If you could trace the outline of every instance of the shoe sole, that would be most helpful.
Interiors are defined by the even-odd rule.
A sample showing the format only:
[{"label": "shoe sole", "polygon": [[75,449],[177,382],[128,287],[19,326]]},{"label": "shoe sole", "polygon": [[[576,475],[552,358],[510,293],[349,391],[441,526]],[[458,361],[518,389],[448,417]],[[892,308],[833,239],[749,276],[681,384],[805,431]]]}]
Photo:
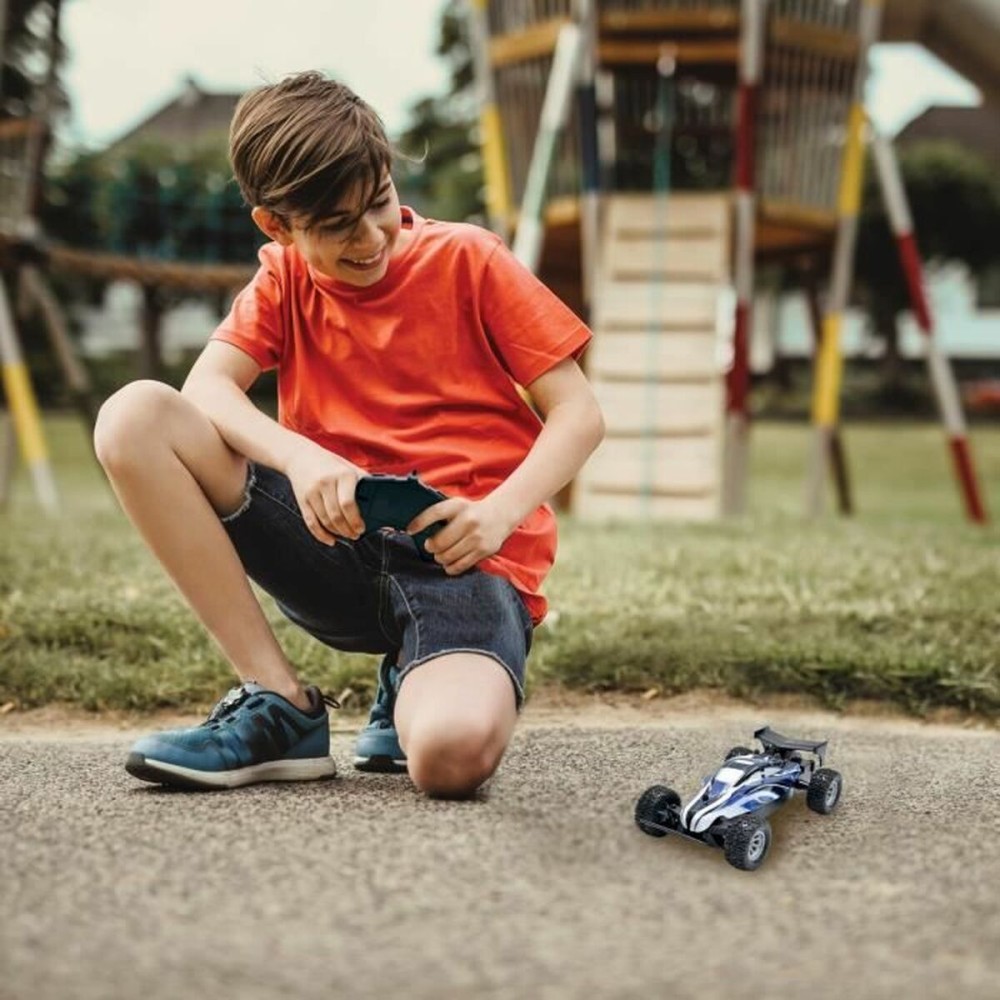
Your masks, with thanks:
[{"label": "shoe sole", "polygon": [[228,771],[212,772],[200,771],[149,758],[142,753],[129,753],[125,766],[127,772],[140,780],[194,790],[213,790],[233,788],[255,783],[273,781],[302,781],[327,779],[336,776],[336,765],[331,757],[293,760],[272,761]]},{"label": "shoe sole", "polygon": [[375,755],[370,757],[354,756],[354,768],[360,771],[372,773],[402,773],[407,771],[407,758],[395,758],[385,755]]}]

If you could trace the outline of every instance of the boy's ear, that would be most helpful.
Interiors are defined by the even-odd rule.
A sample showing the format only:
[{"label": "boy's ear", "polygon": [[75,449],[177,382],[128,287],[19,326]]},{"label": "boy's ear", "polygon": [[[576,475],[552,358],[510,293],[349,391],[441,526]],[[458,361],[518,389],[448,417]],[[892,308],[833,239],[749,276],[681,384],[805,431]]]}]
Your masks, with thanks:
[{"label": "boy's ear", "polygon": [[286,246],[292,243],[291,233],[282,219],[271,211],[261,206],[255,206],[250,213],[253,221],[262,232],[271,239],[280,244]]}]

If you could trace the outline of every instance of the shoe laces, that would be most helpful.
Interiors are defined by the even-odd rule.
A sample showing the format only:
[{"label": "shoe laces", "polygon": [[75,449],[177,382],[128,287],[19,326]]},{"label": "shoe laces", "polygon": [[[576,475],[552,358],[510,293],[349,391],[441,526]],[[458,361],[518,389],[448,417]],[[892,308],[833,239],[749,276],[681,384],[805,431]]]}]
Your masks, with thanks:
[{"label": "shoe laces", "polygon": [[[223,723],[231,720],[237,708],[259,693],[248,690],[247,685],[243,684],[228,691],[213,708],[204,724],[216,729]],[[331,695],[316,689],[320,700],[326,706],[338,709],[341,707],[339,702]]]},{"label": "shoe laces", "polygon": [[342,704],[331,695],[318,689],[321,702],[330,708],[340,709]]},{"label": "shoe laces", "polygon": [[207,725],[218,723],[232,715],[236,708],[242,704],[252,696],[253,692],[249,691],[245,684],[229,690],[212,709],[205,723]]}]

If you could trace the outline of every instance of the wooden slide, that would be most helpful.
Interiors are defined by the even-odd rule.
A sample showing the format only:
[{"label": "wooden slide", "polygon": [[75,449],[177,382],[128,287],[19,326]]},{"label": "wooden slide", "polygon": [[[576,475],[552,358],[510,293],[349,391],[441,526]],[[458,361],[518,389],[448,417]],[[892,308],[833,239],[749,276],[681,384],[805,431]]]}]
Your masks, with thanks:
[{"label": "wooden slide", "polygon": [[720,516],[724,375],[730,349],[734,298],[731,282],[731,197],[726,193],[662,195],[624,194],[607,198],[592,316],[595,338],[587,356],[587,370],[605,414],[607,438],[579,475],[574,486],[573,511],[584,520],[711,519]]}]

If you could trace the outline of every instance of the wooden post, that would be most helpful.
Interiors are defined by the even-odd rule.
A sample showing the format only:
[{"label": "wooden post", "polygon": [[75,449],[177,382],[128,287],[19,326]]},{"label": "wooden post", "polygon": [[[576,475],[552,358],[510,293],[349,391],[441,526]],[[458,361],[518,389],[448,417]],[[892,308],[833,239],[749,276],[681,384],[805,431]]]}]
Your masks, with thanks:
[{"label": "wooden post", "polygon": [[20,280],[27,302],[37,308],[42,318],[52,350],[78,410],[92,431],[96,421],[99,403],[93,389],[89,374],[77,355],[68,332],[66,320],[59,303],[41,272],[33,264],[21,267]]},{"label": "wooden post", "polygon": [[164,304],[159,288],[155,285],[141,285],[143,299],[140,328],[141,336],[139,359],[139,373],[141,378],[158,379],[162,377],[161,329]]},{"label": "wooden post", "polygon": [[480,114],[480,146],[482,152],[487,212],[490,228],[507,241],[511,218],[510,182],[507,169],[506,151],[493,78],[493,70],[489,56],[489,38],[487,0],[467,0],[469,35]]},{"label": "wooden post", "polygon": [[0,508],[4,508],[7,504],[10,493],[10,486],[13,477],[17,448],[17,436],[13,420],[7,412],[1,412],[0,417]]},{"label": "wooden post", "polygon": [[0,361],[7,400],[23,455],[32,477],[36,495],[43,508],[50,513],[58,513],[59,502],[42,428],[39,411],[19,342],[4,283],[0,278]]},{"label": "wooden post", "polygon": [[598,144],[595,80],[597,57],[598,33],[596,0],[575,0],[577,18],[583,34],[577,93],[578,125],[580,134],[581,174],[581,200],[580,215],[582,291],[587,321],[591,316],[595,288],[599,243],[600,197],[600,160]]}]

